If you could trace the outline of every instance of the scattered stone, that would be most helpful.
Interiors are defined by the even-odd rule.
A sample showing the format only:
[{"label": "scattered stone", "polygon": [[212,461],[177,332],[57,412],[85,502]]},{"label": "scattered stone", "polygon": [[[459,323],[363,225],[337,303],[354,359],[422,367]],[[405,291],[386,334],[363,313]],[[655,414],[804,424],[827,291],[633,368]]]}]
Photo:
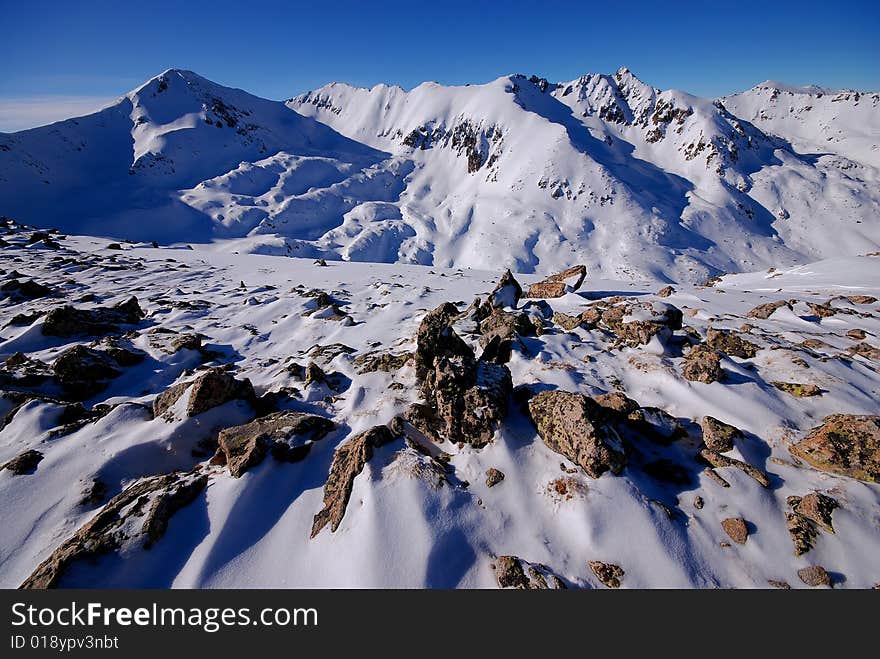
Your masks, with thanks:
[{"label": "scattered stone", "polygon": [[774,381],[770,383],[778,389],[796,397],[808,397],[820,395],[824,392],[816,385],[788,382]]},{"label": "scattered stone", "polygon": [[4,470],[8,470],[17,475],[24,475],[33,473],[44,456],[40,451],[32,450],[27,450],[0,466],[0,471]]},{"label": "scattered stone", "polygon": [[800,569],[797,573],[800,579],[807,585],[811,587],[822,586],[831,586],[831,577],[822,566],[816,565]]},{"label": "scattered stone", "polygon": [[781,589],[786,590],[791,589],[790,585],[787,582],[779,580],[768,579],[767,583],[772,587],[776,589]]},{"label": "scattered stone", "polygon": [[836,414],[825,417],[821,425],[814,428],[800,441],[790,448],[790,452],[795,456],[804,460],[817,469],[858,479],[863,481],[876,482],[880,479],[880,416],[864,415]]},{"label": "scattered stone", "polygon": [[702,343],[693,347],[688,353],[682,366],[682,375],[689,381],[708,383],[716,382],[724,378],[724,372],[721,366],[721,355],[706,344]]},{"label": "scattered stone", "polygon": [[552,450],[564,456],[582,468],[590,477],[597,478],[607,471],[616,474],[621,472],[626,462],[622,441],[616,429],[609,422],[603,407],[590,398],[580,394],[556,390],[541,392],[528,401],[528,413],[544,443]]},{"label": "scattered stone", "polygon": [[587,272],[585,265],[576,265],[560,273],[551,276],[530,286],[526,297],[531,298],[556,298],[561,297],[567,293],[577,291],[582,284]]},{"label": "scattered stone", "polygon": [[58,356],[52,366],[55,377],[68,394],[75,399],[84,400],[102,391],[107,387],[108,381],[121,375],[117,362],[107,353],[80,345],[76,345],[66,350]]},{"label": "scattered stone", "polygon": [[745,544],[748,538],[749,534],[746,522],[743,518],[728,518],[721,521],[721,523],[724,530],[733,541],[739,544]]},{"label": "scattered stone", "polygon": [[496,558],[494,566],[496,579],[500,588],[533,590],[554,589],[566,589],[565,584],[544,565],[532,564],[515,556],[504,555]]},{"label": "scattered stone", "polygon": [[703,509],[705,504],[703,498],[700,496],[696,496],[694,500],[693,504],[696,509]]},{"label": "scattered stone", "polygon": [[732,450],[734,447],[734,440],[743,440],[744,438],[742,431],[735,427],[710,416],[704,416],[700,424],[703,434],[703,440],[706,447],[715,452],[722,453]]},{"label": "scattered stone", "polygon": [[238,380],[220,367],[215,367],[208,370],[194,380],[177,384],[158,395],[154,401],[153,406],[154,416],[160,416],[173,407],[188,390],[189,394],[185,412],[186,417],[192,417],[231,400],[240,399],[253,404],[257,400],[251,383],[249,379]]},{"label": "scattered stone", "polygon": [[513,276],[509,268],[504,274],[488,298],[488,302],[491,307],[497,309],[502,309],[506,307],[510,307],[515,308],[522,296],[522,289],[520,285]]},{"label": "scattered stone", "polygon": [[781,301],[766,303],[759,305],[747,313],[747,317],[759,319],[767,319],[778,309],[784,307],[792,308],[788,301],[781,300]]},{"label": "scattered stone", "polygon": [[361,355],[356,358],[352,362],[359,374],[363,374],[378,371],[389,372],[398,370],[402,368],[413,359],[413,353],[402,353],[398,354],[388,353],[368,353],[370,354]]},{"label": "scattered stone", "polygon": [[724,353],[728,355],[744,359],[754,358],[760,347],[744,339],[735,332],[718,330],[710,328],[707,332],[706,343],[710,348]]},{"label": "scattered stone", "polygon": [[851,339],[856,340],[864,340],[867,335],[865,331],[861,329],[851,329],[846,332],[846,336]]},{"label": "scattered stone", "polygon": [[833,534],[835,532],[832,523],[832,514],[835,509],[839,507],[839,503],[833,498],[827,495],[817,492],[811,492],[801,497],[789,497],[788,502],[796,513],[805,517],[820,526],[828,532]]},{"label": "scattered stone", "polygon": [[589,566],[597,578],[608,588],[616,589],[620,587],[622,579],[626,572],[618,565],[596,561],[589,561]]},{"label": "scattered stone", "polygon": [[760,484],[761,486],[766,488],[770,486],[770,482],[767,474],[747,463],[723,455],[708,448],[704,448],[699,452],[698,456],[700,460],[714,468],[720,468],[732,466],[741,470]]},{"label": "scattered stone", "polygon": [[671,286],[665,286],[659,290],[656,294],[659,297],[666,298],[676,293],[675,289]]},{"label": "scattered stone", "polygon": [[486,485],[490,488],[500,483],[505,478],[505,474],[499,470],[495,468],[491,468],[486,471]]},{"label": "scattered stone", "polygon": [[43,322],[42,334],[49,336],[69,337],[80,335],[101,335],[120,331],[118,326],[138,324],[145,314],[134,296],[124,301],[109,307],[99,307],[92,309],[78,309],[68,305],[52,309],[46,315]]},{"label": "scattered stone", "polygon": [[853,296],[847,296],[846,298],[850,303],[855,304],[873,304],[878,301],[876,297],[865,295],[855,295]]}]

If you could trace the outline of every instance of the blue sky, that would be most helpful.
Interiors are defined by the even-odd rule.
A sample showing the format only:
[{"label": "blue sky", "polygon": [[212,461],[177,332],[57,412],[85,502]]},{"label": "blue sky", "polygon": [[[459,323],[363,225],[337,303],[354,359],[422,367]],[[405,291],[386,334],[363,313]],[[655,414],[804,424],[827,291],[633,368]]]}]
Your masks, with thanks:
[{"label": "blue sky", "polygon": [[449,84],[487,81],[507,73],[538,74],[552,80],[568,80],[588,72],[612,72],[624,64],[647,83],[710,97],[741,90],[769,78],[789,83],[880,90],[880,2],[751,1],[707,2],[483,2],[479,0],[428,3],[339,0],[307,3],[260,0],[240,1],[164,2],[0,0],[0,21],[4,26],[0,51],[0,130],[13,130],[90,110],[125,92],[168,67],[188,68],[212,80],[279,100],[335,80],[369,86],[382,81],[410,88],[427,79]]}]

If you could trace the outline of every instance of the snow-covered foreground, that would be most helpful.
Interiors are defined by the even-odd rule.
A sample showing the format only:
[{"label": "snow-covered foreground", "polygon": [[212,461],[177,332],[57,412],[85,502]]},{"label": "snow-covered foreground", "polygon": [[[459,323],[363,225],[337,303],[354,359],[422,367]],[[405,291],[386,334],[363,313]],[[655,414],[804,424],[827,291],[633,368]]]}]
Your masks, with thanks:
[{"label": "snow-covered foreground", "polygon": [[[816,470],[788,450],[828,414],[880,414],[880,306],[868,296],[880,296],[880,256],[840,258],[779,271],[727,276],[709,288],[678,284],[668,298],[655,296],[660,284],[587,279],[580,289],[543,304],[519,302],[540,333],[516,337],[508,365],[515,390],[506,415],[488,445],[432,443],[407,425],[405,435],[377,445],[355,480],[337,530],[328,525],[310,539],[336,450],[362,431],[390,421],[420,398],[414,362],[407,356],[382,362],[388,370],[368,370],[362,356],[413,353],[424,314],[449,301],[463,311],[477,295],[485,299],[503,273],[395,264],[329,262],[325,268],[310,260],[128,244],[112,250],[105,239],[65,236],[27,244],[30,230],[12,229],[0,251],[3,289],[0,361],[21,353],[50,366],[13,359],[0,376],[3,394],[0,465],[31,449],[44,456],[34,465],[0,471],[0,587],[16,587],[126,488],[147,482],[139,479],[181,470],[200,485],[165,506],[160,526],[139,526],[155,516],[149,487],[109,524],[116,541],[92,556],[86,551],[57,570],[53,585],[136,587],[495,587],[499,556],[516,556],[556,574],[568,587],[603,587],[588,562],[599,561],[622,568],[621,587],[767,587],[770,581],[805,587],[797,570],[821,564],[836,587],[869,587],[880,581],[880,485]],[[598,394],[616,391],[675,416],[685,435],[663,443],[628,437],[623,471],[594,477],[543,442],[519,400],[528,388]],[[153,401],[176,383],[191,380],[212,365],[252,382],[258,396],[274,391],[272,409],[307,412],[332,420],[337,425],[298,462],[267,455],[246,465],[237,479],[214,454],[218,431],[250,421],[269,398],[238,397],[187,417],[186,395],[155,416]],[[684,329],[660,332],[645,344],[615,347],[618,338],[605,327],[580,323],[568,332],[559,324],[613,295],[651,304],[655,312],[631,309],[624,320],[648,320],[664,303],[684,311]],[[751,359],[722,355],[724,379],[706,384],[681,376],[689,344],[706,339],[707,329],[738,330],[747,322],[740,336],[758,347]],[[67,303],[83,309],[109,306],[135,295],[145,318],[75,336],[46,335],[47,311]],[[799,556],[787,527],[788,497],[820,492],[834,499],[833,533],[813,524],[813,548]],[[743,430],[725,456],[755,467],[758,478],[733,465],[710,469],[696,459],[704,440],[699,421],[707,414]],[[55,359],[73,345],[94,345],[95,351],[63,373]],[[771,385],[775,381],[818,386],[819,394],[801,398]],[[453,328],[480,355],[475,325],[465,316]],[[103,391],[87,370],[112,354],[115,373],[103,372]],[[764,319],[745,316],[758,304],[791,300]],[[745,543],[735,542],[721,520],[745,520]],[[49,296],[20,285],[30,279],[50,287]],[[504,479],[488,488],[488,469],[503,471]],[[70,398],[83,398],[84,412],[74,413]],[[516,275],[524,287],[540,278]],[[118,341],[92,344],[109,333]]]}]

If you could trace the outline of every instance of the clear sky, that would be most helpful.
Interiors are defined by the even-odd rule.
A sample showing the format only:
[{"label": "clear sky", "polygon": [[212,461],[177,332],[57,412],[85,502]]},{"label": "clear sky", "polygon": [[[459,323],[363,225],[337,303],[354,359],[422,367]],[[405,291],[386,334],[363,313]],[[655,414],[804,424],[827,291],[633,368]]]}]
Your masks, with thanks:
[{"label": "clear sky", "polygon": [[334,80],[369,86],[382,81],[409,88],[427,79],[449,84],[484,82],[508,73],[534,73],[555,81],[572,79],[589,72],[612,72],[624,65],[649,84],[662,88],[677,88],[706,97],[744,90],[765,79],[838,88],[880,90],[880,1],[836,1],[790,0],[679,2],[630,0],[626,2],[495,2],[450,0],[424,3],[375,0],[308,2],[268,0],[139,1],[107,0],[0,0],[0,131],[18,129],[85,112],[102,105],[169,67],[188,68],[210,79],[269,98],[283,99]]}]

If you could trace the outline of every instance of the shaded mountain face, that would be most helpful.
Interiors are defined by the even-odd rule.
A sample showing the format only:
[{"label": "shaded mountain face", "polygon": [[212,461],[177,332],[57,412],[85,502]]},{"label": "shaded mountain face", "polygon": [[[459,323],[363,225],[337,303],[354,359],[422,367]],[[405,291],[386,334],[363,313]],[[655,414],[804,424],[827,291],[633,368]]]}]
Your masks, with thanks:
[{"label": "shaded mountain face", "polygon": [[877,95],[773,87],[771,83],[716,101],[650,87],[624,68],[613,75],[589,75],[561,84],[512,74],[483,85],[450,87],[428,82],[408,92],[382,84],[368,90],[335,83],[280,104],[216,85],[190,72],[169,70],[97,114],[0,137],[0,211],[34,224],[125,238],[196,242],[226,239],[240,251],[363,261],[398,262],[544,273],[581,261],[598,276],[696,282],[722,271],[752,270],[880,249],[880,211]]}]

